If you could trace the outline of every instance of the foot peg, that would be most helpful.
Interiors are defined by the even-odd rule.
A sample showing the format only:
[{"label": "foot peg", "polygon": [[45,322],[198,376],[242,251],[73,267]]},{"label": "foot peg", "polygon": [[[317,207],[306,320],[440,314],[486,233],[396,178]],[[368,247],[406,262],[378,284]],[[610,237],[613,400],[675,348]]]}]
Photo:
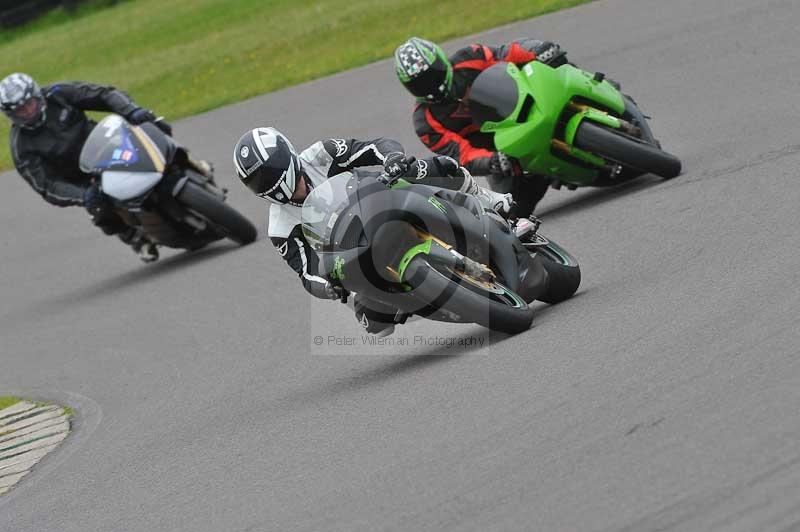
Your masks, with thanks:
[{"label": "foot peg", "polygon": [[213,183],[214,181],[214,168],[213,164],[207,161],[200,159],[195,159],[190,156],[189,155],[188,160],[189,165],[196,171]]},{"label": "foot peg", "polygon": [[530,217],[518,219],[514,227],[515,234],[523,243],[536,241],[537,236],[537,231],[542,221],[536,217],[531,215]]}]

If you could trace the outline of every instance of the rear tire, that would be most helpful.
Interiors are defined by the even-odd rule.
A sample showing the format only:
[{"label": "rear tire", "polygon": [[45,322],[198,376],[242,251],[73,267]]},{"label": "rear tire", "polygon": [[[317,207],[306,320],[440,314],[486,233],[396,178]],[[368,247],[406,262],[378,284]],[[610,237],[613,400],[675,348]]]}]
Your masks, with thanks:
[{"label": "rear tire", "polygon": [[681,171],[681,161],[676,157],[651,145],[613,130],[601,126],[588,120],[584,120],[579,126],[574,139],[575,146],[581,149],[609,159],[622,165],[658,175],[666,179],[670,179],[679,175]]},{"label": "rear tire", "polygon": [[579,287],[581,280],[581,271],[577,260],[559,245],[552,241],[548,241],[546,245],[537,246],[531,249],[540,258],[540,262],[548,274],[548,282],[546,291],[536,299],[549,304],[556,304],[572,297]]},{"label": "rear tire", "polygon": [[215,226],[224,232],[227,237],[242,245],[250,244],[257,238],[257,231],[251,222],[237,211],[212,194],[193,182],[189,181],[184,186],[176,198],[189,208],[205,218]]},{"label": "rear tire", "polygon": [[441,308],[458,315],[463,322],[475,323],[496,331],[512,334],[516,334],[529,329],[533,319],[533,309],[518,295],[498,283],[492,283],[491,289],[481,288],[479,284],[469,283],[462,278],[456,281],[457,275],[445,266],[428,261],[426,257],[419,255],[408,264],[406,271],[406,282],[413,287],[414,294],[418,300],[434,308]]}]

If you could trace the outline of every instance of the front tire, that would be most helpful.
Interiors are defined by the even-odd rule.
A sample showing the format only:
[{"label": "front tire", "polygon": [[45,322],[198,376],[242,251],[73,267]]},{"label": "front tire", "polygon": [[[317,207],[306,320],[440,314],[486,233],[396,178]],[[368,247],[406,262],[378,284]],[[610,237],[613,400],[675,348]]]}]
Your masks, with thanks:
[{"label": "front tire", "polygon": [[618,163],[624,166],[655,174],[669,180],[679,175],[681,171],[681,163],[678,158],[652,145],[599,125],[588,120],[584,120],[579,126],[574,139],[575,146],[581,149]]},{"label": "front tire", "polygon": [[176,198],[190,209],[196,212],[223,231],[225,235],[241,245],[245,245],[255,241],[258,232],[251,222],[237,211],[212,194],[193,182],[189,181],[184,186]]},{"label": "front tire", "polygon": [[533,319],[533,309],[518,295],[506,287],[497,283],[485,283],[472,278],[467,278],[463,273],[457,272],[447,266],[430,261],[424,255],[418,255],[407,265],[405,278],[408,284],[412,286],[414,294],[418,300],[433,308],[441,308],[459,316],[461,321],[479,324],[492,330],[512,334],[516,334],[529,329]]}]

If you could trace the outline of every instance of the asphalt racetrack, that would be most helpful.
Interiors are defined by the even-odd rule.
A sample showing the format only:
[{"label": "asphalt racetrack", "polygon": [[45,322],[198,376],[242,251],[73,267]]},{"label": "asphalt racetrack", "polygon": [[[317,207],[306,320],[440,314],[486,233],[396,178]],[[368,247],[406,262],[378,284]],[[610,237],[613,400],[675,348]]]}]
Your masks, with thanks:
[{"label": "asphalt racetrack", "polygon": [[335,302],[311,301],[265,236],[267,206],[234,181],[230,151],[239,134],[256,125],[275,125],[302,147],[322,137],[393,135],[413,152],[424,153],[410,126],[411,103],[385,61],[180,122],[175,136],[217,165],[219,180],[231,189],[230,201],[257,222],[263,236],[248,248],[222,242],[195,254],[166,251],[161,261],[146,267],[125,247],[91,227],[82,209],[51,209],[14,173],[1,175],[0,390],[61,401],[77,409],[75,434],[0,502],[0,529],[7,532],[421,530],[661,531],[666,530],[782,531],[800,529],[800,290],[798,89],[800,4],[793,0],[604,0],[446,44],[447,51],[476,40],[497,44],[523,35],[558,40],[575,63],[618,79],[653,119],[652,126],[665,148],[683,158],[685,174],[669,182],[650,176],[616,190],[551,191],[542,205],[543,230],[580,258],[585,279],[575,299],[553,307],[539,305],[532,330],[517,336],[489,335],[479,326],[447,325],[417,320],[397,330],[396,345],[365,345],[351,310]]}]

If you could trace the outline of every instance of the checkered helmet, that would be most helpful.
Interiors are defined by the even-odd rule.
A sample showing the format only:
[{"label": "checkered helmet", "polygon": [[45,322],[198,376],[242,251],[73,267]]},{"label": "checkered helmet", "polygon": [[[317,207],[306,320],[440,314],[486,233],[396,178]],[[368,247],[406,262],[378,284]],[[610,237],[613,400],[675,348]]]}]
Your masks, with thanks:
[{"label": "checkered helmet", "polygon": [[412,37],[397,48],[394,55],[396,72],[399,79],[406,89],[420,101],[427,102],[439,102],[452,99],[453,67],[442,49],[434,43],[417,37]]}]

